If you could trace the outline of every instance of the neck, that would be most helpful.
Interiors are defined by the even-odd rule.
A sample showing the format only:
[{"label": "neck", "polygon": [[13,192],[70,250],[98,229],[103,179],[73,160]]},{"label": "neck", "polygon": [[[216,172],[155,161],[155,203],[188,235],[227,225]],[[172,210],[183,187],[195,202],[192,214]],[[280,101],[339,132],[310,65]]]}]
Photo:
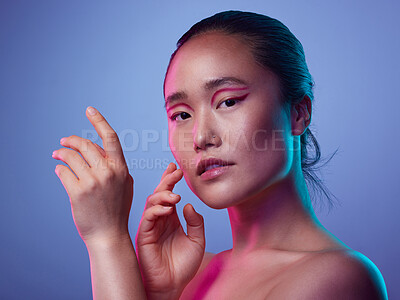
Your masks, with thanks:
[{"label": "neck", "polygon": [[332,239],[319,222],[315,215],[311,205],[307,187],[302,174],[291,172],[286,177],[270,186],[260,193],[250,199],[247,199],[238,205],[228,208],[228,212],[231,225],[233,240],[232,256],[245,254],[251,252],[262,249],[262,250],[311,251],[320,250],[332,244]]}]

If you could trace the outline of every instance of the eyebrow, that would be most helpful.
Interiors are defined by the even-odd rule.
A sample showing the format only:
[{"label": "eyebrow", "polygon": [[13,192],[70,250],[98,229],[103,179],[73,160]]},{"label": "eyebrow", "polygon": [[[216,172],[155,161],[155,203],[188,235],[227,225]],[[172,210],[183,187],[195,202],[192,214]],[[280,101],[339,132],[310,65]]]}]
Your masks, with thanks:
[{"label": "eyebrow", "polygon": [[[248,84],[245,80],[235,77],[219,77],[221,78],[212,79],[208,81],[203,85],[203,89],[207,91],[210,91],[220,86],[227,84],[233,84],[248,85]],[[180,91],[173,93],[167,97],[167,98],[164,105],[165,108],[172,103],[179,100],[186,99],[188,98],[187,94],[183,91]]]}]

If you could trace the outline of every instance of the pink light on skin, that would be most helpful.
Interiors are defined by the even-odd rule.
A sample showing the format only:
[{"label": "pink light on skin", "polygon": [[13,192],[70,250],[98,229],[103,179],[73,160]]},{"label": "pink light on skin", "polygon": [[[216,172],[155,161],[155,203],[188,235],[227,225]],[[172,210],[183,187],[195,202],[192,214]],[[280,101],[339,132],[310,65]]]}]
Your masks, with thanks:
[{"label": "pink light on skin", "polygon": [[215,261],[213,264],[213,268],[203,275],[202,275],[201,279],[201,283],[196,291],[196,294],[194,295],[194,299],[203,299],[206,295],[219,276],[224,267],[224,262],[220,259]]},{"label": "pink light on skin", "polygon": [[211,100],[211,104],[212,106],[215,99],[215,97],[219,94],[223,92],[230,91],[237,91],[249,89],[247,87],[243,87],[241,88],[224,88],[219,90],[215,92]]},{"label": "pink light on skin", "polygon": [[[239,91],[248,89],[248,87],[244,87],[240,88],[224,88],[219,90],[215,92],[211,99],[211,104],[212,106],[214,102],[217,95],[223,92],[232,91]],[[184,106],[188,108],[193,111],[193,109],[188,104],[184,103],[179,103],[167,108],[167,113],[172,109],[178,106]]]},{"label": "pink light on skin", "polygon": [[190,105],[183,103],[180,103],[176,104],[172,106],[167,108],[167,113],[172,109],[178,106],[182,106],[186,107],[191,110],[193,111],[193,110]]}]

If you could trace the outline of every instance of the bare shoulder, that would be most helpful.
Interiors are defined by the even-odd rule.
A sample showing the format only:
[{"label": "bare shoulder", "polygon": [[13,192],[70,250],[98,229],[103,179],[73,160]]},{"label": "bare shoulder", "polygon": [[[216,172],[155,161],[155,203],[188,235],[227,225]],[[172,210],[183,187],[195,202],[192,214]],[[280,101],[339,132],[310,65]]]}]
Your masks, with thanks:
[{"label": "bare shoulder", "polygon": [[300,299],[387,299],[387,292],[383,277],[379,270],[373,262],[364,255],[354,250],[342,250],[340,251],[330,251],[311,255],[300,264],[288,272],[284,280],[274,288],[270,295],[271,298]]}]

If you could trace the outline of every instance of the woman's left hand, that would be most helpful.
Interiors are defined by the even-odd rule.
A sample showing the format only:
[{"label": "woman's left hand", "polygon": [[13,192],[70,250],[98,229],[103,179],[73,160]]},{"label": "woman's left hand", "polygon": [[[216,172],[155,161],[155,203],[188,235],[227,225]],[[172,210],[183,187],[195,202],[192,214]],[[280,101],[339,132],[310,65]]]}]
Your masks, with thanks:
[{"label": "woman's left hand", "polygon": [[133,179],[128,170],[118,136],[101,114],[96,109],[94,115],[90,115],[90,108],[85,112],[88,118],[103,141],[104,149],[91,141],[75,135],[62,139],[61,145],[67,147],[54,151],[53,157],[66,163],[69,167],[62,165],[57,165],[55,170],[69,196],[71,204],[74,221],[80,235],[87,246],[89,242],[102,242],[114,241],[119,238],[129,236],[128,225],[128,220],[133,197]]}]

